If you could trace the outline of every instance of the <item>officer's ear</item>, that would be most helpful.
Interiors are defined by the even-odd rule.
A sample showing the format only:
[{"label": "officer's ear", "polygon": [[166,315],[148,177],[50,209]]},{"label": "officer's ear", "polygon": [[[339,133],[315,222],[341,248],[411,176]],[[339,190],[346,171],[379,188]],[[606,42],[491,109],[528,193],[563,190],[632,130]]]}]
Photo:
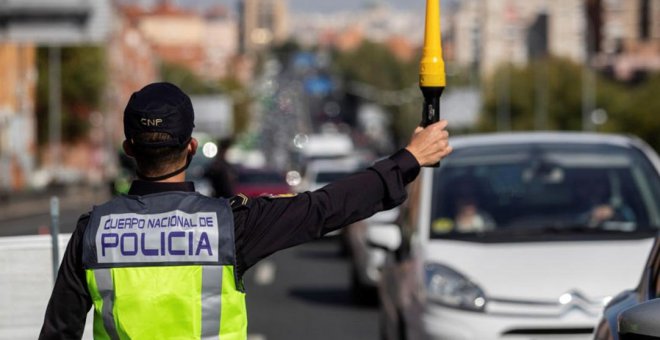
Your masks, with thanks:
[{"label": "officer's ear", "polygon": [[131,157],[135,158],[134,151],[131,144],[128,140],[124,140],[124,141],[122,144],[123,149],[126,154],[127,155]]},{"label": "officer's ear", "polygon": [[192,156],[193,154],[194,156],[196,152],[198,147],[198,142],[195,138],[191,138],[191,140],[187,146],[189,154]]}]

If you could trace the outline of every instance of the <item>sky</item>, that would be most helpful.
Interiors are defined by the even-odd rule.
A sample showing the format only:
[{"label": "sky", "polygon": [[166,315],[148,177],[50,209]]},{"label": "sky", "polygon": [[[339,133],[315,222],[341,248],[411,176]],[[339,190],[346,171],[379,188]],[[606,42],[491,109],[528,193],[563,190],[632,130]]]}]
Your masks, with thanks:
[{"label": "sky", "polygon": [[[287,0],[291,11],[294,12],[329,12],[351,10],[360,8],[371,2],[376,0]],[[198,5],[203,6],[217,4],[221,4],[229,7],[236,8],[238,0],[176,0],[177,3],[183,5]],[[378,0],[383,2],[388,3],[398,8],[405,9],[423,9],[425,5],[425,0]],[[143,0],[144,3],[153,3],[157,0]]]},{"label": "sky", "polygon": [[[289,10],[294,13],[323,13],[343,11],[348,11],[362,8],[371,3],[375,3],[379,2],[386,3],[396,8],[407,10],[421,11],[425,8],[426,0],[286,0],[289,6]],[[216,5],[223,5],[236,10],[239,0],[172,0],[176,3],[185,7],[206,7]],[[120,2],[129,3],[139,3],[145,6],[150,6],[158,3],[164,0],[119,0]],[[462,0],[441,0],[442,7],[458,4]]]},{"label": "sky", "polygon": [[[367,1],[351,0],[288,0],[290,9],[296,12],[321,12],[356,9],[363,7],[368,3]],[[426,2],[422,0],[383,0],[382,2],[388,3],[396,7],[404,9],[417,9],[424,8]]]}]

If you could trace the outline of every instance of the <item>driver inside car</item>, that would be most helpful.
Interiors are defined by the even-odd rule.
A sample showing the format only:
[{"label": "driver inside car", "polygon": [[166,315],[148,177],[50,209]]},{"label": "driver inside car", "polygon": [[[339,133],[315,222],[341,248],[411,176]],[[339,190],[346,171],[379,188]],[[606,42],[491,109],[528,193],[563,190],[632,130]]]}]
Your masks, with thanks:
[{"label": "driver inside car", "polygon": [[575,185],[577,199],[576,201],[583,204],[582,212],[579,217],[580,222],[585,224],[590,227],[598,227],[608,222],[630,222],[634,223],[636,220],[635,215],[631,208],[624,203],[621,195],[620,188],[614,188],[610,183],[610,178],[606,173],[590,172],[588,175],[580,176]]}]

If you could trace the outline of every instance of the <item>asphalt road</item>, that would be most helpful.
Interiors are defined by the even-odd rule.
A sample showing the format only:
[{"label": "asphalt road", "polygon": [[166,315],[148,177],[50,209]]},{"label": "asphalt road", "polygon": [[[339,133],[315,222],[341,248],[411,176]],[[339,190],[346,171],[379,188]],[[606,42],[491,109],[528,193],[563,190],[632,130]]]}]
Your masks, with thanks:
[{"label": "asphalt road", "polygon": [[[51,221],[50,212],[46,209],[40,209],[29,215],[13,218],[0,218],[0,237],[8,236],[31,235],[41,234],[49,232],[49,228]],[[91,207],[72,207],[63,209],[60,213],[59,226],[60,233],[73,233],[78,219],[81,214],[88,212]]]},{"label": "asphalt road", "polygon": [[256,339],[278,340],[291,339],[378,339],[378,315],[377,306],[356,305],[351,299],[349,288],[348,263],[347,259],[339,256],[339,239],[326,239],[283,251],[263,261],[248,272],[245,279],[249,320],[248,328],[250,335]]},{"label": "asphalt road", "polygon": [[32,235],[48,233],[51,224],[50,207],[52,195],[56,194],[59,199],[60,214],[59,219],[59,233],[73,233],[79,216],[90,211],[93,205],[102,203],[110,198],[108,191],[104,188],[80,187],[71,187],[56,193],[50,193],[34,194],[32,198],[18,199],[10,203],[0,202],[0,237],[9,236]]}]

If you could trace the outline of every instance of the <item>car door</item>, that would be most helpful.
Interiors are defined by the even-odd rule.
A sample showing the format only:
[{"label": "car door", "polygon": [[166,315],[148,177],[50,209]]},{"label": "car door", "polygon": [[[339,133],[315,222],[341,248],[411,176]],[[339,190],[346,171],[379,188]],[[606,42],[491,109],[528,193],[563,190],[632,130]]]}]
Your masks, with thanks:
[{"label": "car door", "polygon": [[660,297],[660,236],[657,238],[651,254],[650,255],[648,265],[640,286],[641,290],[640,294],[642,301],[648,301]]}]

